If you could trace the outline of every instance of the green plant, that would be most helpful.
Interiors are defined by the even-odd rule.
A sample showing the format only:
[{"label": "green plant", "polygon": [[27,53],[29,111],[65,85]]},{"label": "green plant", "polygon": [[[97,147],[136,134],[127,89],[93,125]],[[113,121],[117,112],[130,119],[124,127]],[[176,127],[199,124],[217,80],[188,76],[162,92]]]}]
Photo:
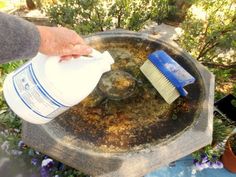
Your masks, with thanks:
[{"label": "green plant", "polygon": [[1,89],[0,96],[0,109],[1,107],[0,116],[0,125],[1,125],[7,128],[18,128],[20,129],[21,124],[21,120],[9,109],[3,97],[2,89],[3,85],[3,82],[7,74],[11,72],[16,69],[25,62],[24,60],[20,60],[18,61],[10,62],[5,64],[1,64],[0,67],[0,91]]},{"label": "green plant", "polygon": [[216,85],[215,96],[215,100],[218,100],[222,98],[227,94],[232,93],[230,94],[236,95],[236,82],[235,77],[236,69],[232,67],[230,68],[226,67],[220,68],[222,67],[210,67],[209,70],[215,75]]},{"label": "green plant", "polygon": [[231,72],[233,69],[234,68],[226,69],[216,68],[218,67],[214,68],[209,68],[210,71],[213,72],[217,80],[217,81],[222,82],[227,81],[229,77],[230,78],[232,76]]},{"label": "green plant", "polygon": [[9,129],[10,128],[14,128],[21,129],[21,126],[22,122],[20,118],[9,109],[7,107],[6,109],[2,108],[1,107],[0,120],[0,125],[5,127]]},{"label": "green plant", "polygon": [[212,144],[215,145],[215,144],[223,142],[229,135],[232,131],[233,130],[233,126],[226,122],[223,122],[222,119],[221,119],[217,116],[215,116],[213,122],[213,140]]},{"label": "green plant", "polygon": [[108,29],[121,28],[132,30],[139,30],[144,24],[148,20],[153,20],[159,23],[163,21],[173,10],[174,6],[169,4],[169,0],[113,0],[115,1],[107,0],[66,0],[52,6],[47,6],[45,10],[49,17],[52,22],[57,24],[75,29],[78,33],[87,34],[92,32],[103,31]]},{"label": "green plant", "polygon": [[193,162],[197,170],[201,171],[202,170],[208,168],[215,168],[215,169],[219,168],[223,168],[223,164],[220,161],[220,157],[221,155],[219,150],[217,149],[211,148],[213,147],[209,145],[205,147],[204,148],[193,153],[192,155],[194,159]]},{"label": "green plant", "polygon": [[188,51],[193,56],[198,60],[203,62],[204,64],[208,64],[214,62],[220,64],[235,64],[235,60],[236,54],[234,50],[236,49],[236,8],[234,0],[203,0],[201,1],[196,1],[190,9],[187,14],[185,21],[181,25],[184,31],[184,33],[179,41],[180,45]]},{"label": "green plant", "polygon": [[236,156],[236,134],[234,134],[230,136],[229,141],[229,142],[231,146],[231,148],[235,156]]},{"label": "green plant", "polygon": [[223,166],[221,162],[220,163],[220,158],[222,154],[222,150],[221,143],[229,136],[232,131],[234,127],[229,123],[225,121],[221,121],[223,120],[218,116],[216,115],[213,120],[213,140],[211,145],[208,145],[201,149],[191,154],[193,155],[194,160],[193,162],[197,170],[201,170],[200,171],[206,168],[222,168]]}]

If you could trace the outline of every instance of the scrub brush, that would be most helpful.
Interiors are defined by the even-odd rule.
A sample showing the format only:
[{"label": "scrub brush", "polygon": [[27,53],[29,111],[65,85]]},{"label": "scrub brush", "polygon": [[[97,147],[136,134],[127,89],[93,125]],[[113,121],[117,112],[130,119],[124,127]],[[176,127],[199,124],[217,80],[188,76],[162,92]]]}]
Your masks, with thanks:
[{"label": "scrub brush", "polygon": [[191,75],[166,53],[162,50],[158,50],[150,54],[145,62],[140,68],[143,73],[148,79],[168,104],[170,104],[176,100],[180,95],[182,96],[186,96],[187,92],[183,87],[187,85],[195,82],[195,78]]}]

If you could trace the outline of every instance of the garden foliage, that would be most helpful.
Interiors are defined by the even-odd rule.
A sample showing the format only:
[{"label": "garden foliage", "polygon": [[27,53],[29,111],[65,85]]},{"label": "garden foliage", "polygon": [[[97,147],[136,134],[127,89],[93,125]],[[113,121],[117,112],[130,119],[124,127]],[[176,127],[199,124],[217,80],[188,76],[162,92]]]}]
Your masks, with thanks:
[{"label": "garden foliage", "polygon": [[6,103],[4,99],[2,89],[3,91],[3,82],[7,74],[8,74],[17,68],[25,62],[22,60],[18,60],[20,61],[11,62],[3,64],[0,65],[0,127],[3,126],[7,127],[8,128],[20,128],[21,124],[21,120],[11,111],[10,110]]},{"label": "garden foliage", "polygon": [[181,46],[187,50],[190,54],[200,61],[207,64],[214,62],[219,64],[230,65],[235,64],[236,60],[236,55],[235,51],[236,47],[236,4],[235,0],[200,0],[195,2],[188,12],[184,22],[182,23],[181,27],[183,28],[184,32],[182,36],[179,41]]},{"label": "garden foliage", "polygon": [[233,134],[229,139],[229,140],[231,147],[232,150],[236,157],[236,134]]},{"label": "garden foliage", "polygon": [[62,0],[61,2],[51,6],[46,7],[45,10],[49,16],[51,21],[52,22],[57,24],[75,29],[78,33],[87,34],[92,32],[103,31],[109,29],[120,28],[132,30],[139,30],[144,24],[148,20],[153,20],[160,23],[170,14],[174,11],[175,6],[170,4],[170,0],[85,0]]}]

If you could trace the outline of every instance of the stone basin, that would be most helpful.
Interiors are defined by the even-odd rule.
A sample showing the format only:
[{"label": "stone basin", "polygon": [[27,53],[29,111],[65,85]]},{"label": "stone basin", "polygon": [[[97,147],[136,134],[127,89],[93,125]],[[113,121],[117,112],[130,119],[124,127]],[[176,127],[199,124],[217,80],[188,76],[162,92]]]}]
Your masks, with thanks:
[{"label": "stone basin", "polygon": [[[72,108],[49,123],[44,125],[35,125],[25,122],[23,124],[23,141],[28,145],[43,153],[52,157],[87,174],[94,176],[121,177],[135,177],[142,176],[153,170],[189,154],[212,142],[212,130],[214,87],[214,77],[209,71],[176,45],[175,43],[166,39],[154,37],[145,33],[139,33],[120,30],[115,30],[96,34],[86,37],[87,42],[95,48],[101,51],[108,50],[115,59],[115,63],[112,67],[111,71],[104,74],[99,83],[92,93],[85,99],[77,105]],[[139,69],[146,59],[148,54],[160,49],[164,50],[170,55],[190,73],[196,78],[196,82],[185,87],[189,94],[184,98],[178,98],[173,104],[168,105],[152,86],[144,76]]]}]

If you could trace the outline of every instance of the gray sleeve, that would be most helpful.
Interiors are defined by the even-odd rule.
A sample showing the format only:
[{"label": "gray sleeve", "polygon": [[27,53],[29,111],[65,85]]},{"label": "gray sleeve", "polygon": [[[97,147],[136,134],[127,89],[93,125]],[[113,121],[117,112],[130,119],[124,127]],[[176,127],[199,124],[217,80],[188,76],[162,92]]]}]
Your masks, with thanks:
[{"label": "gray sleeve", "polygon": [[26,59],[31,58],[37,54],[39,48],[40,42],[40,36],[37,27],[31,23],[17,17],[11,15],[5,14],[0,12],[0,63],[8,62],[9,61],[19,59]]}]

